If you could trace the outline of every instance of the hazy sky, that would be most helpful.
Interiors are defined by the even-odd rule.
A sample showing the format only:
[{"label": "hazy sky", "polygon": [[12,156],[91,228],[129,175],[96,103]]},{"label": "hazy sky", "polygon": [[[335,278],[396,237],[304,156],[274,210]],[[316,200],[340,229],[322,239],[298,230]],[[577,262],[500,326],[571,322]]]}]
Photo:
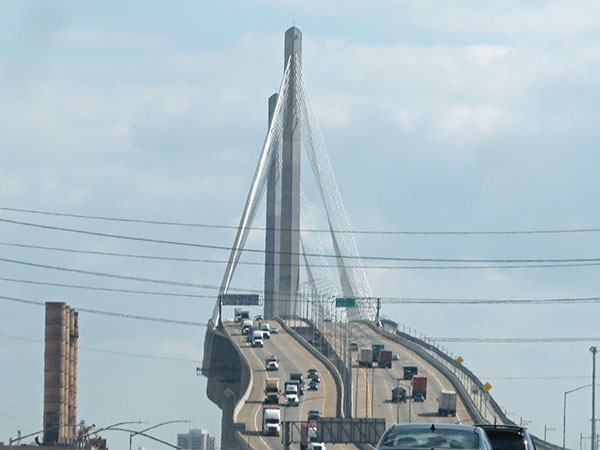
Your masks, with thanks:
[{"label": "hazy sky", "polygon": [[[303,70],[350,221],[356,230],[456,231],[581,229],[600,227],[598,204],[600,65],[600,6],[591,1],[518,1],[284,0],[170,2],[148,1],[62,2],[0,1],[0,207],[55,212],[237,226],[266,130],[268,96],[277,90],[283,70],[283,34],[293,23],[303,31]],[[225,251],[137,242],[44,229],[0,222],[1,296],[36,301],[63,300],[75,307],[207,322],[212,299],[122,293],[32,284],[23,281],[214,296],[217,291],[132,281],[24,265],[13,260],[63,268],[217,286],[223,276],[224,264],[115,257],[18,247],[14,244],[94,251],[215,260],[227,259]],[[191,426],[219,434],[220,412],[205,396],[206,381],[194,373],[202,354],[204,329],[80,313],[79,418],[100,426],[127,420],[143,420],[152,424],[175,419],[192,419]],[[563,392],[591,382],[590,342],[534,344],[444,343],[494,389],[490,392],[515,421],[526,420],[538,436],[549,426],[548,438],[560,444]],[[598,265],[572,267],[367,270],[374,295],[382,297],[517,299],[592,297],[600,295]],[[431,337],[598,337],[598,304],[562,305],[384,305],[383,314]],[[598,232],[508,235],[357,235],[357,245],[362,255],[420,258],[481,259],[564,259],[600,257]],[[43,307],[0,300],[1,336],[0,440],[41,429],[43,390]],[[86,220],[0,210],[0,219],[125,235],[229,246],[235,231]],[[580,433],[590,436],[590,389],[569,395],[567,445],[577,449]],[[261,267],[245,266],[237,269],[235,287],[262,288]],[[304,164],[303,184],[316,219],[325,224],[309,165]],[[177,425],[156,430],[156,436],[172,441],[189,426]],[[171,361],[97,352],[90,348],[191,360]],[[127,435],[107,434],[111,448],[125,448]],[[253,231],[247,247],[262,248],[265,235]],[[244,261],[261,261],[260,255],[243,255]],[[156,448],[141,438],[137,445]],[[256,220],[264,224],[264,209]]]}]

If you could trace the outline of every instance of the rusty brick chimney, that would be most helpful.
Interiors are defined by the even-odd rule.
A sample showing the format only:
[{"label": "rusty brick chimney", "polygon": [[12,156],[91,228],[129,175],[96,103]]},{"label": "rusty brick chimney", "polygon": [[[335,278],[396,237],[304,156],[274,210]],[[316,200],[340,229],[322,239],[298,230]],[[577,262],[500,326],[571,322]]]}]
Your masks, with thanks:
[{"label": "rusty brick chimney", "polygon": [[43,444],[71,444],[76,437],[77,409],[77,360],[78,338],[78,313],[71,309],[65,302],[46,302],[45,330],[44,379],[44,425]]}]

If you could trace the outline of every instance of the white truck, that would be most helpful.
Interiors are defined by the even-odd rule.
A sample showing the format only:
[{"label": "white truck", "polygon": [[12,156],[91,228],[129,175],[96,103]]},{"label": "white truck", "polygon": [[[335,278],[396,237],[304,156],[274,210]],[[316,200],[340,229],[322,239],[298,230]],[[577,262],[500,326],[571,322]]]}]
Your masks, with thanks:
[{"label": "white truck", "polygon": [[321,442],[316,442],[317,436],[317,423],[314,421],[301,422],[300,447],[301,450],[326,450],[325,444]]},{"label": "white truck", "polygon": [[254,330],[252,336],[252,346],[255,347],[263,347],[263,332],[259,330]]},{"label": "white truck", "polygon": [[278,405],[263,405],[263,418],[262,431],[263,435],[272,435],[279,436],[281,431],[280,426],[281,419],[280,418],[280,409]]},{"label": "white truck", "polygon": [[250,328],[251,327],[253,326],[253,323],[251,319],[243,319],[241,320],[241,324],[242,334],[244,334],[245,335]]},{"label": "white truck", "polygon": [[298,406],[299,402],[298,390],[298,386],[296,384],[288,383],[286,381],[285,388],[285,404],[289,406]]},{"label": "white truck", "polygon": [[440,394],[439,400],[438,413],[441,416],[449,416],[447,415],[456,416],[456,403],[457,401],[456,392],[452,391],[448,391],[442,390]]}]

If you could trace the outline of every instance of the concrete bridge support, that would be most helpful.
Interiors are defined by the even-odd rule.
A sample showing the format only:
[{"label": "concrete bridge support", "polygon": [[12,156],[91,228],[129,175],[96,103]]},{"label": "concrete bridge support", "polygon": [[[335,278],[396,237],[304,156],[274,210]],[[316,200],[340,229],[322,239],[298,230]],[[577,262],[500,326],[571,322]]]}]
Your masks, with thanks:
[{"label": "concrete bridge support", "polygon": [[[288,316],[294,311],[299,283],[300,221],[301,136],[299,110],[296,93],[296,72],[302,58],[302,33],[298,28],[292,27],[285,32],[284,55],[284,67],[290,62],[290,75],[289,98],[286,105],[286,118],[284,125],[280,156],[281,166],[272,163],[267,186],[267,215],[265,275],[264,293],[265,297],[265,318],[270,319],[280,316]],[[269,123],[272,118],[276,97],[271,97],[269,104]]]},{"label": "concrete bridge support", "polygon": [[212,329],[208,327],[205,338],[202,373],[208,379],[207,388],[207,397],[222,410],[221,431],[221,443],[220,448],[224,450],[237,450],[241,448],[235,432],[235,420],[236,412],[235,408],[239,401],[243,401],[251,381],[251,373],[250,368],[243,358],[227,333],[220,328]]}]

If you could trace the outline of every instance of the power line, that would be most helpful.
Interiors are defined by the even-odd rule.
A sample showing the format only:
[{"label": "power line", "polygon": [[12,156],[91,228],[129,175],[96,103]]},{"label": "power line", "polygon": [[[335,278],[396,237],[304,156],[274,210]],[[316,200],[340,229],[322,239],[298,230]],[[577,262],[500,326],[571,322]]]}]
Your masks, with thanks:
[{"label": "power line", "polygon": [[[514,230],[491,230],[451,231],[447,230],[435,231],[418,231],[370,230],[334,230],[335,233],[370,234],[391,235],[508,235],[531,234],[559,234],[599,232],[600,228],[581,228],[577,229],[554,229]],[[213,224],[150,220],[113,217],[90,215],[75,214],[6,207],[0,207],[0,210],[33,214],[107,221],[129,223],[137,223],[157,225],[220,229],[226,229],[237,230],[238,226]],[[330,233],[331,231],[327,229],[291,229],[295,231],[325,233]],[[266,231],[267,227],[247,227],[244,229],[259,231]],[[281,230],[279,229],[273,228],[273,230]]]},{"label": "power line", "polygon": [[18,283],[49,286],[69,288],[99,291],[124,293],[131,294],[137,294],[161,296],[168,296],[188,298],[216,299],[215,295],[206,295],[186,294],[165,292],[161,292],[137,290],[110,288],[106,288],[94,286],[76,285],[60,283],[56,283],[10,278],[0,278],[0,281],[13,282]]},{"label": "power line", "polygon": [[[44,246],[16,243],[4,242],[0,242],[0,245],[23,248],[82,254],[153,260],[184,262],[219,264],[228,264],[226,260],[187,258],[137,254],[113,252],[107,252]],[[368,269],[411,270],[423,270],[427,269],[442,270],[497,269],[535,268],[576,267],[599,266],[600,262],[590,262],[586,263],[560,264],[538,264],[516,265],[496,265],[474,266],[403,266],[381,265],[364,265],[363,268]],[[258,262],[250,261],[238,261],[238,264],[251,265],[256,266],[275,265],[275,263]],[[322,267],[337,268],[344,266],[340,264],[311,264],[311,267]],[[276,264],[279,266],[303,267],[303,264]]]},{"label": "power line", "polygon": [[600,303],[600,297],[583,297],[561,298],[513,299],[476,299],[454,298],[413,298],[391,297],[380,297],[381,303],[398,304],[448,304],[452,305],[461,304],[475,305],[480,304],[554,304],[587,303]]},{"label": "power line", "polygon": [[[320,254],[293,252],[278,252],[268,251],[261,249],[253,249],[243,248],[244,252],[265,254],[263,253],[273,253],[283,255],[292,255],[316,257],[336,258],[362,260],[400,261],[427,262],[468,263],[583,263],[600,262],[600,258],[565,258],[543,259],[475,259],[439,258],[424,258],[402,257],[378,256],[363,256]],[[45,229],[119,239],[170,245],[231,251],[234,247],[176,241],[146,238],[108,233],[96,232],[85,230],[61,227],[4,219],[0,218],[0,222],[37,228]]]},{"label": "power line", "polygon": [[[500,304],[583,304],[591,304],[600,303],[600,296],[590,297],[537,298],[499,298],[495,299],[485,298],[433,298],[411,297],[378,297],[382,303],[391,304],[426,304],[467,305]],[[37,285],[89,290],[133,294],[179,297],[197,299],[209,299],[216,300],[216,295],[203,295],[166,292],[123,289],[83,285],[78,285],[30,280],[0,277],[0,281]],[[322,296],[302,296],[301,301],[322,300]],[[288,298],[274,298],[278,301],[294,301]],[[236,288],[235,290],[246,292],[253,291],[250,289]],[[163,281],[167,284],[178,283],[165,280],[154,280],[153,282]],[[102,273],[103,276],[112,276],[125,277],[119,275]],[[357,299],[373,299],[370,297],[357,297]],[[135,281],[141,281],[137,277]],[[62,270],[71,270],[66,268]]]},{"label": "power line", "polygon": [[[95,348],[94,347],[78,346],[78,349],[82,350],[105,353],[126,356],[145,358],[150,359],[183,362],[200,363],[202,362],[199,360],[180,358],[138,353],[119,351],[119,350]],[[1,334],[0,336],[2,338],[34,343],[43,345],[44,341],[40,340],[31,339],[23,337]]]},{"label": "power line", "polygon": [[4,403],[0,403],[0,406],[3,406],[11,409],[17,411],[31,415],[38,417],[43,417],[43,415],[39,413],[35,413],[31,411],[25,410],[18,407],[13,406],[15,405],[11,405]]},{"label": "power line", "polygon": [[480,379],[485,379],[508,380],[554,380],[575,379],[588,379],[588,376],[481,376]]},{"label": "power line", "polygon": [[0,412],[0,415],[11,419],[17,420],[21,422],[26,422],[32,424],[38,424],[38,422],[34,422],[34,421],[15,416]]},{"label": "power line", "polygon": [[[180,325],[186,325],[200,327],[206,327],[206,325],[198,322],[179,320],[169,319],[157,317],[145,316],[107,311],[81,308],[73,306],[77,311],[100,315],[147,321],[168,323]],[[9,301],[40,306],[45,306],[45,302],[18,298],[5,296],[0,296],[0,300]]]},{"label": "power line", "polygon": [[439,342],[447,342],[490,343],[544,343],[567,342],[593,342],[600,341],[600,337],[557,337],[535,338],[483,338],[467,337],[463,338],[449,337],[435,337],[431,340]]},{"label": "power line", "polygon": [[182,282],[141,277],[127,276],[103,272],[88,271],[80,269],[70,268],[59,266],[40,264],[27,261],[4,258],[0,258],[0,262],[4,262],[34,267],[69,272],[102,277],[121,279],[131,281],[145,282],[158,284],[162,284],[186,287],[209,289],[218,289],[219,286],[202,284]]}]

